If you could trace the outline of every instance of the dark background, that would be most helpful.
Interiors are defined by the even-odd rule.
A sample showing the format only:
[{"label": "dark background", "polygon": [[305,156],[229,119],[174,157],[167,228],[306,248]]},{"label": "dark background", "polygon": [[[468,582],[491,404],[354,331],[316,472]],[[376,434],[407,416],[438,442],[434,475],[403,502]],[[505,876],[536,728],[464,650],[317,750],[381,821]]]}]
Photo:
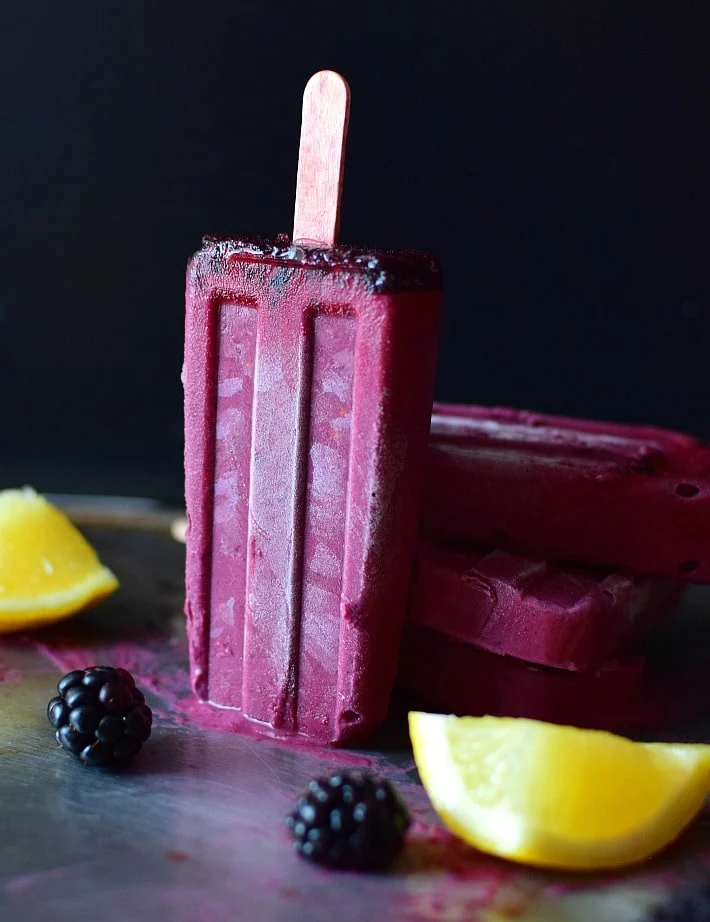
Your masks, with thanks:
[{"label": "dark background", "polygon": [[341,237],[344,242],[423,247],[439,255],[447,277],[438,392],[439,399],[508,404],[553,412],[662,424],[710,437],[708,354],[710,343],[709,3],[563,0],[454,0],[426,5],[398,0],[344,4],[232,0],[101,3],[36,0],[30,5],[3,3],[0,13],[0,384],[3,399],[0,464],[3,486],[29,480],[40,490],[147,492],[179,502],[182,464],[181,360],[185,263],[205,232],[273,233],[291,228],[302,89],[311,72],[327,66],[348,77],[353,94]]}]

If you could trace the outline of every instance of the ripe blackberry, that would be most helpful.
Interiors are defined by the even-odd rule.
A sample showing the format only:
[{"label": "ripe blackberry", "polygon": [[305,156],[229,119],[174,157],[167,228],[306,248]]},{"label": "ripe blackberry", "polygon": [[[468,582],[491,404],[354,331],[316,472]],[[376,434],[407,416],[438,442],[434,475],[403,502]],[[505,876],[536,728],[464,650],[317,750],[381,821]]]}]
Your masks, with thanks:
[{"label": "ripe blackberry", "polygon": [[680,888],[670,895],[667,901],[655,909],[648,917],[648,922],[710,922],[710,881],[701,883],[693,883]]},{"label": "ripe blackberry", "polygon": [[409,811],[389,781],[364,772],[344,772],[312,780],[286,820],[287,826],[294,838],[296,851],[305,858],[328,867],[358,870],[382,870],[390,865],[401,849],[405,833],[411,822]]},{"label": "ripe blackberry", "polygon": [[104,666],[98,666],[70,672],[59,681],[57,688],[59,694],[50,700],[47,709],[48,720],[55,729],[55,736],[59,745],[86,764],[101,766],[114,766],[124,764],[136,754],[150,735],[152,726],[152,712],[130,673],[123,669]]}]

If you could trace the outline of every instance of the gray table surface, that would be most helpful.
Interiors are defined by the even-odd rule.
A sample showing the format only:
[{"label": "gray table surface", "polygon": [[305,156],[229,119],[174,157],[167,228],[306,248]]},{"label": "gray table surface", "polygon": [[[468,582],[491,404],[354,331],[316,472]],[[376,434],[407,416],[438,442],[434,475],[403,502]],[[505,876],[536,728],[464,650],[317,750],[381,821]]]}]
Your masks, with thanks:
[{"label": "gray table surface", "polygon": [[[22,637],[5,638],[0,645],[0,915],[2,922],[73,922],[77,920],[203,922],[402,919],[406,922],[452,922],[517,918],[540,922],[636,920],[670,888],[710,863],[710,824],[703,817],[671,852],[630,873],[580,878],[536,872],[482,856],[447,835],[432,812],[418,780],[407,741],[403,713],[397,713],[366,750],[341,752],[299,749],[211,727],[189,695],[182,597],[183,548],[162,534],[104,529],[89,534],[102,556],[122,579],[122,591],[99,607],[61,626]],[[334,873],[307,865],[292,852],[282,821],[293,800],[311,777],[342,764],[366,764],[389,775],[412,807],[416,820],[403,855],[392,872],[381,875]],[[157,713],[154,733],[131,769],[123,773],[87,769],[57,748],[45,715],[45,706],[64,667],[103,661],[132,666]],[[674,621],[656,643],[656,648],[707,660],[710,638],[702,620],[710,598],[706,590],[694,590]],[[660,736],[703,739],[710,728],[704,718],[659,731]]]}]

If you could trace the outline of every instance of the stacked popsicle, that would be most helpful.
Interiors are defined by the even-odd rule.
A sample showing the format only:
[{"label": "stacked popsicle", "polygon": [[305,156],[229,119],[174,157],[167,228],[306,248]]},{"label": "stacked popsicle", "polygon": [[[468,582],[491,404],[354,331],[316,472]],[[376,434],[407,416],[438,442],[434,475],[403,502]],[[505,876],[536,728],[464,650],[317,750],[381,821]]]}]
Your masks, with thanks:
[{"label": "stacked popsicle", "polygon": [[653,430],[630,430],[469,408],[441,407],[431,416],[441,278],[436,262],[422,253],[348,248],[336,245],[349,100],[348,87],[339,75],[322,71],[305,88],[294,234],[273,239],[207,238],[188,268],[184,370],[186,499],[188,512],[186,598],[193,684],[201,700],[240,712],[253,726],[271,734],[297,734],[320,742],[343,743],[363,736],[385,717],[398,667],[400,683],[449,709],[474,713],[517,713],[595,724],[638,686],[644,663],[626,650],[634,637],[658,620],[678,597],[678,579],[703,578],[710,571],[705,484],[710,465],[691,439]]},{"label": "stacked popsicle", "polygon": [[400,669],[400,683],[449,710],[535,717],[592,726],[621,726],[632,717],[644,665],[633,649],[635,641],[674,607],[686,582],[710,581],[710,450],[686,435],[653,428],[589,422],[501,409],[437,405],[434,413],[420,528],[423,537],[417,555]]}]

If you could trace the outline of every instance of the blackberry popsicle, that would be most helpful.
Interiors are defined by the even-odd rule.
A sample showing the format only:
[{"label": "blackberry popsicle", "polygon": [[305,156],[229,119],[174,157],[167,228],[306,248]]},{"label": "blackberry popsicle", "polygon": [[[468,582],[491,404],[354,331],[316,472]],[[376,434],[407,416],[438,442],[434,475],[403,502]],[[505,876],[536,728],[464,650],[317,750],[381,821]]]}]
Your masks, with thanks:
[{"label": "blackberry popsicle", "polygon": [[597,669],[664,618],[680,599],[684,586],[676,581],[563,564],[540,558],[522,556],[500,550],[432,544],[422,541],[417,551],[411,587],[408,620],[442,633],[450,638],[501,655],[552,668],[580,672]]},{"label": "blackberry popsicle", "polygon": [[695,583],[710,583],[710,448],[687,435],[659,428],[579,420],[502,408],[437,404],[433,416],[421,521],[422,534],[437,540],[467,542],[526,554]]},{"label": "blackberry popsicle", "polygon": [[645,659],[638,651],[630,650],[608,660],[597,668],[577,673],[567,670],[543,667],[512,657],[488,652],[475,645],[455,639],[442,632],[410,621],[404,631],[397,683],[401,689],[440,710],[461,715],[518,717],[593,729],[617,730],[643,719],[642,700]]},{"label": "blackberry popsicle", "polygon": [[193,687],[201,700],[236,710],[269,734],[298,734],[322,743],[343,743],[364,735],[385,717],[395,676],[415,542],[432,407],[441,285],[441,270],[429,255],[407,251],[381,251],[336,246],[349,104],[348,84],[334,72],[317,73],[305,89],[293,236],[272,239],[206,238],[187,270],[184,380],[187,529],[186,605]]}]

